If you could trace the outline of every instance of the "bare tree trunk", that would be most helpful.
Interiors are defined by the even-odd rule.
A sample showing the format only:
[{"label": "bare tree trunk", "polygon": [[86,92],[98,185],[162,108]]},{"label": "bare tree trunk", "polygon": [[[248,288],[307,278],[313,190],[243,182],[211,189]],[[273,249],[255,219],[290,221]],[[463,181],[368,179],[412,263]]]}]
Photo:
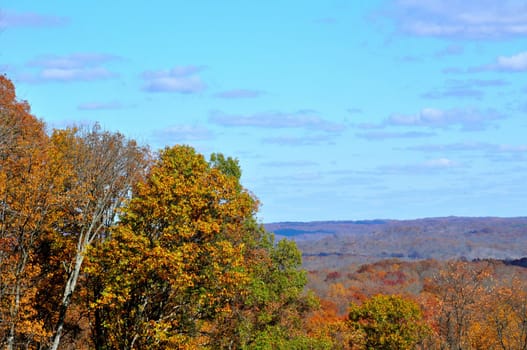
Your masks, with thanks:
[{"label": "bare tree trunk", "polygon": [[67,282],[65,286],[62,301],[60,306],[59,315],[53,340],[51,348],[53,350],[57,350],[59,345],[63,330],[67,311],[70,305],[73,294],[75,290],[80,273],[84,257],[84,253],[78,253],[76,257],[75,264],[73,271],[69,274]]},{"label": "bare tree trunk", "polygon": [[108,227],[114,223],[117,209],[129,194],[131,187],[144,166],[145,151],[137,147],[135,143],[126,141],[122,135],[102,132],[97,125],[91,131],[80,135],[75,135],[76,140],[72,144],[73,149],[69,150],[69,158],[73,165],[74,178],[78,185],[71,194],[71,204],[73,212],[80,211],[81,222],[75,216],[72,220],[72,226],[77,232],[70,233],[78,238],[74,255],[66,271],[67,278],[59,308],[59,312],[52,340],[51,350],[57,350],[63,334],[67,313],[72,301],[81,274],[83,262],[88,250],[96,240],[103,239],[107,234]]}]

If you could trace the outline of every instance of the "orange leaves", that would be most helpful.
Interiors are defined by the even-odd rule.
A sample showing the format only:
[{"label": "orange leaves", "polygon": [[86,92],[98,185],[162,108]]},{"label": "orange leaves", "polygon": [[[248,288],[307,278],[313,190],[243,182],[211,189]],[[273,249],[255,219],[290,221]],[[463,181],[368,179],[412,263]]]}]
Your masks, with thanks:
[{"label": "orange leaves", "polygon": [[352,349],[349,345],[351,339],[351,335],[347,324],[346,317],[338,314],[337,308],[335,304],[326,300],[320,300],[320,308],[312,313],[306,321],[306,326],[309,337],[317,339],[325,339],[328,343],[333,344],[333,348],[342,349]]},{"label": "orange leaves", "polygon": [[0,75],[0,251],[0,339],[4,339],[2,346],[12,347],[16,343],[29,345],[35,339],[41,339],[47,335],[40,321],[37,321],[36,300],[37,287],[39,283],[40,266],[35,261],[35,248],[41,238],[50,228],[50,218],[56,204],[56,196],[54,192],[54,179],[47,166],[49,162],[48,154],[49,140],[45,132],[43,123],[30,114],[29,104],[16,100],[14,85],[6,78]]},{"label": "orange leaves", "polygon": [[42,123],[31,115],[28,103],[17,101],[12,82],[0,75],[0,346],[10,348],[63,348],[62,334],[72,329],[69,346],[79,345],[73,334],[82,334],[85,341],[90,327],[94,347],[111,349],[218,348],[240,348],[280,330],[274,344],[284,344],[285,339],[302,335],[302,318],[313,304],[313,299],[303,294],[306,278],[299,268],[302,256],[293,242],[275,242],[253,218],[259,203],[239,182],[241,173],[237,161],[215,153],[209,162],[189,146],[174,146],[161,151],[156,159],[150,159],[149,152],[120,134],[102,131],[100,127],[55,130],[48,137]]},{"label": "orange leaves", "polygon": [[511,280],[509,285],[503,285],[494,289],[492,293],[482,296],[479,309],[482,314],[480,318],[475,320],[471,325],[469,333],[471,345],[478,348],[523,349],[527,347],[527,285],[524,280],[515,277]]},{"label": "orange leaves", "polygon": [[[5,345],[11,349],[15,344],[23,344],[30,348],[33,341],[39,341],[43,347],[56,321],[58,330],[64,325],[68,308],[75,294],[77,282],[81,279],[82,263],[88,247],[99,239],[107,238],[107,228],[115,222],[116,211],[145,167],[145,151],[119,134],[103,132],[96,126],[90,130],[82,129],[55,130],[50,138],[47,134],[43,123],[30,114],[29,104],[17,101],[13,85],[5,76],[0,76],[0,298],[0,339],[7,339]],[[58,347],[60,335],[55,338]],[[30,330],[26,324],[34,324]]]}]

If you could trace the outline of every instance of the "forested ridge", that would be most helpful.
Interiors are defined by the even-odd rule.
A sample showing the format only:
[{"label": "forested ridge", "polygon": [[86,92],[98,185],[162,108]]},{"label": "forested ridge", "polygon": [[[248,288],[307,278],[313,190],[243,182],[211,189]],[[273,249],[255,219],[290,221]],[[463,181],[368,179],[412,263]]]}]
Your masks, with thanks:
[{"label": "forested ridge", "polygon": [[0,76],[0,346],[7,349],[527,349],[527,292],[526,269],[495,260],[467,261],[439,261],[431,259],[409,262],[391,259],[368,264],[353,264],[336,269],[302,270],[302,254],[293,240],[278,240],[257,221],[258,199],[240,184],[241,170],[237,160],[216,152],[208,160],[188,145],[176,145],[154,152],[119,133],[104,131],[99,125],[48,130],[44,123],[31,114],[29,103],[17,99],[14,85],[6,76]]},{"label": "forested ridge", "polygon": [[457,259],[471,260],[480,259],[496,259],[508,261],[517,260],[527,256],[527,217],[504,218],[500,217],[441,217],[409,220],[374,220],[315,222],[290,222],[265,224],[265,228],[278,236],[294,240],[303,254],[303,267],[307,269],[317,269],[322,266],[334,268],[339,267],[343,268],[350,264],[367,263],[389,258],[397,258],[410,261],[428,259],[444,260]]}]

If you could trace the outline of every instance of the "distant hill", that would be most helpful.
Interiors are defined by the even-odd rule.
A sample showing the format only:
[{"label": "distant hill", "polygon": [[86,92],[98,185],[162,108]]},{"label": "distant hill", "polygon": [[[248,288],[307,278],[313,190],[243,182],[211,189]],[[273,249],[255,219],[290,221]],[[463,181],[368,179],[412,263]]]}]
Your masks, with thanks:
[{"label": "distant hill", "polygon": [[503,259],[508,260],[519,259],[527,256],[527,217],[508,218],[488,217],[444,217],[410,220],[374,220],[307,222],[287,222],[264,224],[267,230],[275,233],[278,238],[288,238],[296,241],[304,256],[304,265],[308,269],[312,266],[334,268],[356,263],[364,263],[389,258],[416,260],[431,258],[441,260],[454,258],[479,259]]}]

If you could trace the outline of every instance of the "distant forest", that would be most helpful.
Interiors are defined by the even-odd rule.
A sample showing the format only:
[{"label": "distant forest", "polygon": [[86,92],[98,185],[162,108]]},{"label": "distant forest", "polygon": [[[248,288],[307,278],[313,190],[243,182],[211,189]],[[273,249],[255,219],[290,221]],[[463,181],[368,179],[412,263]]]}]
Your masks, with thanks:
[{"label": "distant forest", "polygon": [[29,102],[18,100],[13,82],[0,75],[0,346],[6,349],[332,349],[527,349],[527,271],[525,267],[527,219],[500,219],[443,218],[408,221],[383,220],[321,223],[286,223],[263,225],[257,221],[259,200],[240,184],[242,171],[237,160],[217,152],[206,158],[188,145],[174,145],[155,152],[118,133],[103,130],[99,125],[49,130],[43,122],[31,114]]},{"label": "distant forest", "polygon": [[295,240],[304,255],[304,267],[309,268],[313,265],[342,266],[352,263],[372,262],[380,259],[397,258],[408,260],[437,259],[441,260],[456,259],[470,260],[491,258],[492,259],[513,260],[527,257],[527,217],[507,218],[483,217],[479,218],[459,217],[446,217],[411,220],[364,220],[356,221],[300,222],[271,223],[265,225],[266,229],[281,237]]}]

